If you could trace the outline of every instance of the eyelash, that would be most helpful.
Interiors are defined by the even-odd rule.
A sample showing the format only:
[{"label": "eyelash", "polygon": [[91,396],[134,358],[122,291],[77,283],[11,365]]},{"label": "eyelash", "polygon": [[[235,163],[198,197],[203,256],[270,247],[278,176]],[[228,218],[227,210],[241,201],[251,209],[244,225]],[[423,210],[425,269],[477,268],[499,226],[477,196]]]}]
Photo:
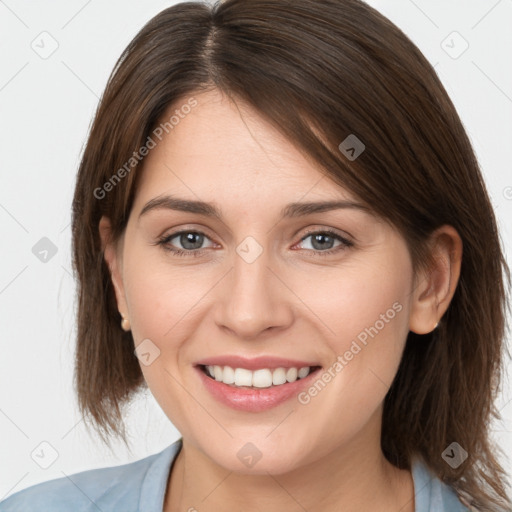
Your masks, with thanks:
[{"label": "eyelash", "polygon": [[[162,237],[153,245],[161,245],[163,249],[171,252],[175,255],[181,257],[200,257],[205,249],[184,250],[172,248],[169,244],[170,240],[182,234],[194,234],[203,235],[208,239],[207,235],[199,231],[191,230],[182,230]],[[322,251],[311,249],[306,250],[316,256],[325,257],[333,254],[341,250],[352,247],[354,243],[336,233],[332,230],[326,229],[324,230],[309,231],[299,240],[302,242],[311,235],[326,234],[342,243],[339,246],[325,251]]]}]

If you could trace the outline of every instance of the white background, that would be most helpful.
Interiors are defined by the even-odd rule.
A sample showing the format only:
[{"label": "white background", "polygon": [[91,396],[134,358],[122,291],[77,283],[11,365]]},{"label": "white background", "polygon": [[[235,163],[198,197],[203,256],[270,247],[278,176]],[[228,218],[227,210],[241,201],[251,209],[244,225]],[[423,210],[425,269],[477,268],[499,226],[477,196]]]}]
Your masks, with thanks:
[{"label": "white background", "polygon": [[[0,500],[25,487],[86,469],[121,464],[158,452],[180,436],[149,393],[142,396],[130,407],[126,422],[134,450],[131,456],[121,443],[114,443],[115,454],[109,453],[95,437],[90,437],[78,413],[72,386],[74,346],[74,284],[71,274],[70,207],[79,160],[97,102],[117,58],[146,21],[175,2],[120,0],[61,0],[50,2],[0,0],[0,139],[2,143],[0,174],[0,324],[1,332],[0,387]],[[392,20],[416,43],[435,68],[457,108],[476,151],[499,221],[508,261],[512,251],[512,174],[510,166],[512,159],[512,0],[373,0],[368,2]],[[498,403],[504,420],[492,426],[493,437],[506,453],[512,454],[512,393],[509,379]],[[45,30],[59,43],[56,51],[44,60],[30,46]],[[40,442],[49,442],[59,456],[46,470],[30,458],[33,451],[41,450]],[[31,251],[40,238],[47,237],[59,248],[55,256],[43,264]],[[456,59],[444,50],[456,54],[466,40],[470,47]],[[504,466],[512,473],[511,461],[503,459]],[[460,36],[448,36],[455,30]]]}]

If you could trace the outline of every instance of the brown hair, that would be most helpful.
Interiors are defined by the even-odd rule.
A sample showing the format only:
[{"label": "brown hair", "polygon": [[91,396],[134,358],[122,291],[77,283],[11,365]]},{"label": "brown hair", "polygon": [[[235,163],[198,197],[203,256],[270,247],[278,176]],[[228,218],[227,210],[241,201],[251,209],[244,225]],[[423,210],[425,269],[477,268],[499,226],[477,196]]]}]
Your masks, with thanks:
[{"label": "brown hair", "polygon": [[[75,383],[81,413],[91,416],[104,443],[111,432],[126,441],[121,408],[145,384],[130,333],[122,331],[109,271],[103,257],[98,227],[102,214],[111,219],[114,242],[122,235],[131,209],[141,166],[131,160],[172,104],[213,87],[252,106],[333,179],[398,228],[408,244],[415,271],[430,268],[427,238],[438,227],[447,223],[456,229],[464,242],[460,279],[451,303],[436,330],[426,336],[409,333],[399,370],[385,399],[381,442],[384,455],[397,467],[410,469],[412,455],[420,454],[437,475],[483,511],[510,504],[504,485],[505,472],[496,459],[498,448],[490,441],[488,428],[491,417],[500,418],[494,404],[501,380],[507,308],[505,277],[510,284],[510,273],[504,258],[493,210],[472,148],[456,110],[431,65],[411,41],[385,17],[359,0],[229,0],[214,4],[187,1],[164,10],[148,22],[125,49],[112,72],[94,118],[79,169],[73,203],[73,264],[77,279],[77,341]],[[468,460],[453,470],[440,455],[455,440],[469,453]],[[352,162],[339,150],[338,145],[352,133],[366,145],[365,151]]]}]

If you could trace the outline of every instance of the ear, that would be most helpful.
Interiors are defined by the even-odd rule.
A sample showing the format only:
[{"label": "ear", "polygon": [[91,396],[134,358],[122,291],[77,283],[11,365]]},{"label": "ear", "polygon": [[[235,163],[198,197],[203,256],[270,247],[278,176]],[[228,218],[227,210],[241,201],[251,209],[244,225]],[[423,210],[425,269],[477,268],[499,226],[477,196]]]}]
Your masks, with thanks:
[{"label": "ear", "polygon": [[102,215],[99,224],[99,231],[105,260],[110,271],[112,283],[114,287],[117,304],[121,316],[128,318],[128,311],[124,289],[122,274],[122,256],[123,238],[119,241],[119,245],[112,243],[112,231],[110,219]]},{"label": "ear", "polygon": [[432,233],[430,240],[434,261],[434,265],[419,275],[415,281],[415,287],[412,293],[409,329],[418,334],[425,334],[434,330],[441,318],[447,310],[455,291],[459,278],[462,258],[463,244],[458,232],[451,225],[443,225]]}]

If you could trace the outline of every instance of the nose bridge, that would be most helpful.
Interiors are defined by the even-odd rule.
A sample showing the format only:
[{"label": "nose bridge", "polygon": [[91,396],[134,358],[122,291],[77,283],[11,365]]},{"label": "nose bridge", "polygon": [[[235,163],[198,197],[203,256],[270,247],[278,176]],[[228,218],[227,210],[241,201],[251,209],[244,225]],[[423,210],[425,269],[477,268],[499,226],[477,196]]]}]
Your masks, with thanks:
[{"label": "nose bridge", "polygon": [[233,257],[233,267],[224,289],[217,315],[217,323],[228,328],[241,338],[254,338],[261,332],[271,327],[281,327],[291,320],[291,311],[286,303],[285,288],[276,277],[271,269],[272,256],[269,249],[261,244],[253,236],[248,236],[236,246],[236,252]]}]

